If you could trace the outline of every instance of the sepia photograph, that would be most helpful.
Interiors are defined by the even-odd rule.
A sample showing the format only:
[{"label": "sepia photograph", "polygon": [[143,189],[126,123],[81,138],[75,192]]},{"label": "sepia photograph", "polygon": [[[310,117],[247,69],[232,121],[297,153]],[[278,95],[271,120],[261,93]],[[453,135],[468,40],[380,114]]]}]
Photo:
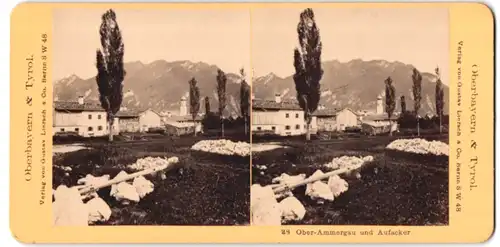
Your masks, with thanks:
[{"label": "sepia photograph", "polygon": [[250,12],[248,8],[202,8],[140,9],[60,8],[53,11],[53,174],[53,225],[58,226],[140,225],[250,225],[250,113],[251,109]]},{"label": "sepia photograph", "polygon": [[252,147],[251,217],[253,225],[343,225],[432,226],[449,224],[449,132],[449,23],[448,8],[385,8],[262,8],[252,9],[252,111],[251,115]]}]

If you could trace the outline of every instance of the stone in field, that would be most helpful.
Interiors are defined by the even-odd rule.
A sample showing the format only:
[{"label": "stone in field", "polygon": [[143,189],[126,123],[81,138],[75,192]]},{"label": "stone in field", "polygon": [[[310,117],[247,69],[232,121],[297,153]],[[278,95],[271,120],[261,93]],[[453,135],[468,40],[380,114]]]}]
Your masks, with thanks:
[{"label": "stone in field", "polygon": [[281,208],[282,214],[282,222],[286,222],[294,220],[302,220],[305,215],[306,211],[305,207],[302,204],[298,199],[292,196],[293,197],[288,197],[283,200],[279,203]]}]

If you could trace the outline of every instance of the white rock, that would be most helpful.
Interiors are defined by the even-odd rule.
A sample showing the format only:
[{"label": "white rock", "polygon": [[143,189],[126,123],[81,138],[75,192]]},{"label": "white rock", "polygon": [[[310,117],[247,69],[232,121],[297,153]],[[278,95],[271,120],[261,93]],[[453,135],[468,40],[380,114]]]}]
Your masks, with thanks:
[{"label": "white rock", "polygon": [[281,209],[282,215],[282,222],[286,222],[294,220],[302,220],[305,215],[306,211],[305,207],[302,204],[297,198],[293,197],[287,197],[279,203]]},{"label": "white rock", "polygon": [[[129,174],[123,170],[119,172],[113,179],[119,179],[127,176]],[[117,184],[113,184],[111,187],[110,195],[112,195],[116,194],[117,186]]]},{"label": "white rock", "polygon": [[329,177],[328,184],[329,187],[334,197],[334,198],[347,191],[348,189],[348,182],[336,175],[333,176]]},{"label": "white rock", "polygon": [[262,186],[258,184],[253,184],[251,187],[251,204],[253,205],[258,203],[262,201],[273,201],[277,202],[275,198],[274,192],[270,186]]},{"label": "white rock", "polygon": [[311,199],[315,200],[315,199],[320,201],[321,202],[324,200],[329,201],[333,201],[334,197],[332,192],[329,186],[325,183],[321,181],[317,181],[307,185],[305,195],[306,195],[312,198]]},{"label": "white rock", "polygon": [[301,181],[305,179],[306,178],[306,174],[301,174],[293,176],[289,175],[285,173],[283,173],[278,177],[276,177],[272,179],[272,183],[277,183],[287,185],[293,184]]},{"label": "white rock", "polygon": [[154,191],[154,184],[148,180],[143,177],[144,176],[139,176],[134,179],[132,185],[135,187],[138,194],[140,198],[142,198],[148,194]]},{"label": "white rock", "polygon": [[251,186],[251,201],[252,223],[254,225],[281,225],[281,210],[279,205],[276,199],[273,191],[270,186],[260,186],[259,184],[255,184]]},{"label": "white rock", "polygon": [[268,201],[266,202],[261,202],[257,204],[252,207],[252,225],[263,226],[277,226],[281,225],[281,208],[277,202]]},{"label": "white rock", "polygon": [[139,202],[140,198],[135,187],[125,182],[121,182],[114,187],[114,190],[111,191],[110,195],[114,197],[118,201],[125,203],[123,204],[127,204],[131,201],[135,202]]},{"label": "white rock", "polygon": [[109,220],[110,217],[112,212],[110,208],[106,202],[99,197],[96,197],[91,200],[86,203],[86,204],[88,208],[89,215],[88,216],[88,223],[91,224],[97,222],[101,222]]},{"label": "white rock", "polygon": [[214,153],[225,155],[237,155],[245,157],[250,155],[251,147],[250,143],[244,142],[233,142],[229,140],[219,139],[221,140],[203,140],[195,144],[190,148],[193,150]]},{"label": "white rock", "polygon": [[88,209],[86,205],[82,202],[80,194],[77,188],[69,188],[61,184],[56,190],[54,194],[55,200],[52,205],[53,215],[53,224],[56,226],[88,226]]},{"label": "white rock", "polygon": [[366,162],[372,162],[374,160],[373,156],[370,155],[368,156],[363,157],[363,161]]},{"label": "white rock", "polygon": [[94,177],[93,175],[89,174],[82,178],[77,181],[77,184],[83,184],[87,186],[96,186],[100,184],[102,184],[110,180],[110,176],[109,175],[105,175],[98,177]]},{"label": "white rock", "polygon": [[421,154],[425,154],[444,155],[449,156],[449,146],[445,143],[438,141],[428,141],[424,139],[416,138],[412,139],[399,139],[392,142],[385,148],[389,149],[402,151],[407,152]]},{"label": "white rock", "polygon": [[165,166],[167,167],[172,164],[178,162],[178,158],[176,157],[171,157],[167,159],[166,158],[156,157],[147,157],[139,159],[135,162],[135,163],[127,165],[127,168],[138,171],[153,168],[160,166]]}]

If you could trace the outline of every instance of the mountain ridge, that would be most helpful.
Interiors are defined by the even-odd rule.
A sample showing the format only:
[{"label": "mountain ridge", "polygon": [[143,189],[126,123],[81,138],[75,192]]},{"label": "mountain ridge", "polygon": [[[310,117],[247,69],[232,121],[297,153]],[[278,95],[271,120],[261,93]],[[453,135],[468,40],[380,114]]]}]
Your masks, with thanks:
[{"label": "mountain ridge", "polygon": [[[201,94],[199,99],[203,100],[206,95],[210,98],[211,111],[216,111],[218,106],[216,88],[216,78],[218,67],[215,65],[203,62],[192,62],[188,60],[178,60],[174,61],[156,60],[149,63],[144,63],[140,61],[133,61],[125,63],[124,66],[127,73],[124,80],[123,99],[122,106],[131,109],[142,109],[149,108],[161,112],[170,111],[176,112],[180,107],[180,100],[182,96],[187,96],[189,91],[189,86],[188,82],[193,76],[197,79]],[[84,100],[98,101],[98,92],[95,77],[85,78],[73,74],[67,77],[54,81],[54,100],[75,100],[79,95],[84,96]],[[226,92],[227,96],[227,106],[224,115],[228,116],[231,115],[239,114],[239,100],[240,78],[236,73],[226,72],[227,80]],[[204,112],[204,104],[200,108],[200,112]]]},{"label": "mountain ridge", "polygon": [[[411,91],[412,85],[411,75],[414,66],[400,61],[394,61],[392,62],[381,59],[363,60],[358,58],[345,62],[341,62],[335,59],[321,62],[324,72],[321,82],[321,96],[320,104],[330,108],[339,108],[348,107],[357,110],[375,111],[376,105],[376,97],[384,95],[385,87],[384,81],[389,75],[393,80],[396,90],[397,103],[396,111],[400,111],[400,96],[405,95],[407,110],[413,110],[413,96]],[[265,75],[253,78],[253,92],[256,98],[272,99],[277,92],[285,98],[296,98],[294,79],[292,74],[285,77],[279,76],[272,72]],[[436,75],[426,72],[420,71],[422,78],[422,97],[420,115],[435,114],[435,100],[434,96]],[[445,98],[445,107],[444,112],[448,114],[449,89],[447,85],[443,83]]]}]

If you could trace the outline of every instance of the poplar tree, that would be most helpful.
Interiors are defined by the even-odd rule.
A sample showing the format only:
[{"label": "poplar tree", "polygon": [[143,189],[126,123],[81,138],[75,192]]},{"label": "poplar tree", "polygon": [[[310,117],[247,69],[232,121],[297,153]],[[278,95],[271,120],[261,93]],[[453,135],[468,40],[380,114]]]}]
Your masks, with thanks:
[{"label": "poplar tree", "polygon": [[401,111],[401,115],[404,115],[406,112],[406,104],[405,97],[403,94],[400,98]]},{"label": "poplar tree", "polygon": [[216,78],[217,82],[217,91],[219,106],[219,114],[221,125],[221,134],[223,138],[224,136],[224,121],[223,116],[224,110],[226,106],[226,90],[227,78],[225,73],[220,69],[218,69]]},{"label": "poplar tree", "polygon": [[194,136],[196,136],[196,122],[195,120],[200,108],[200,92],[197,83],[196,79],[194,77],[189,81],[189,85],[190,91],[189,89],[190,107],[190,111],[194,125],[195,125]]},{"label": "poplar tree", "polygon": [[422,81],[422,77],[419,71],[415,68],[414,67],[412,77],[413,85],[412,89],[414,101],[414,113],[416,117],[417,121],[417,135],[420,136],[419,113],[419,112],[421,105],[421,99]]},{"label": "poplar tree", "polygon": [[310,140],[310,124],[312,119],[312,115],[317,109],[320,99],[320,81],[323,75],[321,64],[322,43],[320,40],[319,30],[315,22],[313,9],[307,8],[300,15],[300,19],[297,28],[299,47],[294,49],[294,61],[295,73],[293,77],[297,93],[297,99],[301,108],[303,109],[306,123],[306,140]]},{"label": "poplar tree", "polygon": [[442,119],[445,102],[444,104],[444,89],[440,76],[439,68],[437,67],[435,70],[437,77],[435,92],[435,96],[436,112],[439,118],[439,128],[441,134],[442,132]]},{"label": "poplar tree", "polygon": [[102,14],[101,21],[100,30],[99,28],[101,48],[96,51],[96,61],[97,73],[96,80],[98,88],[100,102],[107,114],[107,121],[109,128],[109,141],[113,141],[113,126],[115,115],[119,111],[123,98],[123,81],[126,73],[124,67],[123,61],[124,51],[124,46],[119,26],[116,19],[116,13],[111,9]]},{"label": "poplar tree", "polygon": [[241,82],[240,89],[240,106],[241,114],[244,120],[245,126],[245,135],[247,135],[248,131],[248,121],[250,109],[250,87],[247,82],[246,82],[244,68],[240,69]]},{"label": "poplar tree", "polygon": [[386,112],[388,115],[390,126],[390,135],[392,135],[392,122],[391,118],[393,114],[396,107],[395,90],[395,86],[391,83],[393,82],[390,76],[385,81],[385,99],[386,97],[385,106]]},{"label": "poplar tree", "polygon": [[204,100],[205,106],[205,114],[207,117],[210,113],[210,103],[209,98],[207,95]]}]

